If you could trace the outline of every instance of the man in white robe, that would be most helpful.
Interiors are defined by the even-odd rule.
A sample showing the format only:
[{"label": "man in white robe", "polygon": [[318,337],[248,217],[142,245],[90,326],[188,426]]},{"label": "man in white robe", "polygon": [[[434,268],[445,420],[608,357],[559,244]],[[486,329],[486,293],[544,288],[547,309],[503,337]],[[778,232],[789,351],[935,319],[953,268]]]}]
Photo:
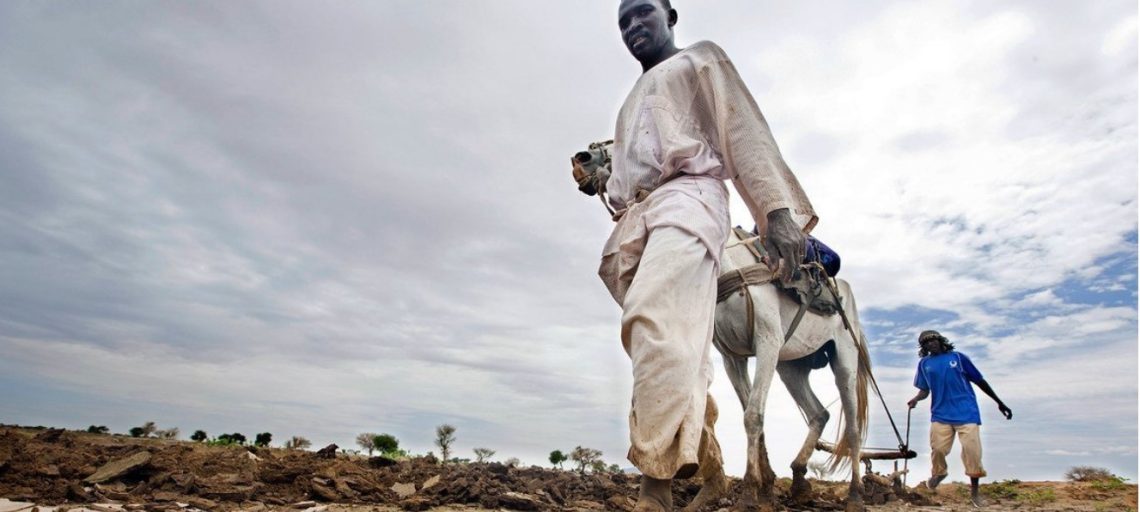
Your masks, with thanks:
[{"label": "man in white robe", "polygon": [[706,393],[712,377],[708,360],[713,330],[716,289],[721,253],[729,233],[728,191],[723,181],[731,178],[764,236],[765,247],[779,259],[769,263],[780,274],[799,265],[805,250],[804,236],[818,220],[802,188],[783,160],[763,116],[725,52],[709,41],[678,50],[672,38],[678,14],[666,0],[622,0],[619,9],[619,26],[624,43],[644,70],[619,112],[612,155],[612,174],[607,185],[617,224],[605,247],[599,275],[623,310],[621,340],[632,361],[634,380],[630,419],[631,447],[627,457],[643,474],[637,511],[671,510],[670,480],[700,474],[707,479],[723,474],[713,428],[717,408]]}]

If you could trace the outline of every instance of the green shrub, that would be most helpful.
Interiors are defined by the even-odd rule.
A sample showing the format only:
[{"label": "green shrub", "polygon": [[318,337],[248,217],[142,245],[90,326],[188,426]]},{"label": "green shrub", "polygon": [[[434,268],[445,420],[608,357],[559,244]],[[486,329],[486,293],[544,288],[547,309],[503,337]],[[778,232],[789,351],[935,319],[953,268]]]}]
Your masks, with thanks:
[{"label": "green shrub", "polygon": [[1052,502],[1057,500],[1057,496],[1052,488],[1042,488],[1042,489],[1023,492],[1018,496],[1018,500],[1027,502],[1032,505],[1038,506],[1047,503]]},{"label": "green shrub", "polygon": [[1005,480],[982,486],[981,489],[983,493],[994,498],[1003,499],[1017,499],[1020,494],[1018,486],[1021,482],[1015,479],[1010,480]]},{"label": "green shrub", "polygon": [[1108,478],[1091,482],[1091,487],[1097,490],[1104,491],[1114,491],[1122,489],[1129,485],[1125,482],[1129,479],[1115,475],[1112,475]]}]

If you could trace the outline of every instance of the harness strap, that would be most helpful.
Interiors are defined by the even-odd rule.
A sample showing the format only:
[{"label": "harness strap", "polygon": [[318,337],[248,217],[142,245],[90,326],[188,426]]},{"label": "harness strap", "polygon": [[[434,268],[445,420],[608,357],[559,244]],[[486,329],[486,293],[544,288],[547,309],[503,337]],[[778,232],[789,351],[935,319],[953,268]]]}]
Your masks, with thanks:
[{"label": "harness strap", "polygon": [[799,308],[786,333],[783,341],[786,342],[791,338],[808,308],[807,302],[801,302]]},{"label": "harness strap", "polygon": [[766,265],[761,263],[755,264],[725,272],[718,277],[717,290],[717,303],[722,302],[735,293],[748,286],[753,285],[761,285],[771,283],[774,277]]}]

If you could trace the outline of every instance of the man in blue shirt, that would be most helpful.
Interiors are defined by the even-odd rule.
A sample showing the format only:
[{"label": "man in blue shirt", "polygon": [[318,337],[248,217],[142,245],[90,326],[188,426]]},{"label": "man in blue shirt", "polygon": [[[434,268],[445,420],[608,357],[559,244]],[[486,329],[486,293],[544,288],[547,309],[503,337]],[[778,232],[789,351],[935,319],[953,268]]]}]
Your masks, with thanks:
[{"label": "man in blue shirt", "polygon": [[925,483],[928,488],[935,489],[948,473],[946,459],[957,433],[962,445],[962,458],[967,474],[971,480],[971,502],[978,507],[982,506],[978,488],[980,478],[987,475],[980,461],[982,452],[979,430],[981,422],[976,397],[971,384],[975,385],[996,402],[1001,413],[1008,419],[1012,419],[1012,412],[999,398],[967,356],[954,350],[954,345],[937,331],[927,330],[919,335],[920,358],[913,385],[921,391],[907,403],[910,408],[915,408],[918,402],[932,395],[930,443],[931,447],[932,477]]}]

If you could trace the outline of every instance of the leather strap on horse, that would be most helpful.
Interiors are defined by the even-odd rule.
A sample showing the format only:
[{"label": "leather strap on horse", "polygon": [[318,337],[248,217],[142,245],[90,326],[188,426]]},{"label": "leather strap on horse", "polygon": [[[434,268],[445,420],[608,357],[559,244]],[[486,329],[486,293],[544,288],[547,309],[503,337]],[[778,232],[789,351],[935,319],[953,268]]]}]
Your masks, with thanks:
[{"label": "leather strap on horse", "polygon": [[717,290],[717,303],[722,302],[732,295],[739,291],[743,291],[746,303],[745,307],[747,316],[748,334],[748,339],[752,339],[755,333],[754,303],[752,297],[747,288],[751,285],[761,285],[770,283],[774,277],[765,264],[757,263],[746,267],[738,268],[722,274],[718,277]]}]

